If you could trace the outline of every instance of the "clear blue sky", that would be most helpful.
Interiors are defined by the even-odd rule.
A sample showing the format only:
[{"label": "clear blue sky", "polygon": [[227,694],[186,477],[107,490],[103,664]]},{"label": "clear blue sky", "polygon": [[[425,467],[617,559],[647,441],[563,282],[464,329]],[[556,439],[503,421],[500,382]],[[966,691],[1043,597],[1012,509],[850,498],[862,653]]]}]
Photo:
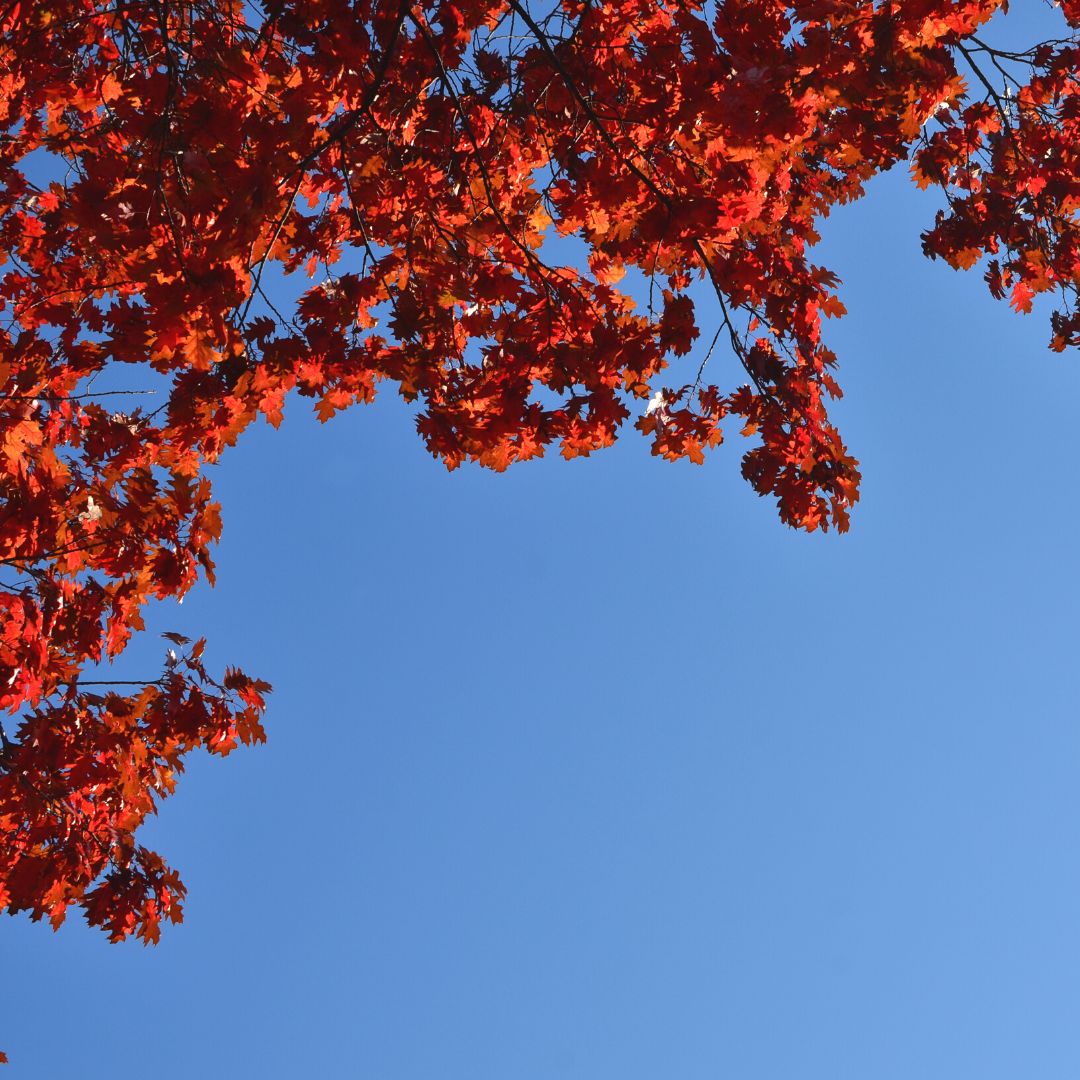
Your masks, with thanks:
[{"label": "clear blue sky", "polygon": [[[298,401],[278,433],[261,424],[215,472],[226,520],[217,588],[155,613],[153,628],[208,633],[212,662],[235,662],[274,683],[267,746],[221,759],[192,758],[189,774],[145,835],[181,870],[190,890],[186,921],[153,949],[112,945],[74,916],[57,934],[21,919],[0,922],[1,1044],[26,1080],[337,1077],[370,1080],[956,1080],[1073,1080],[1080,1075],[1080,728],[1077,723],[1077,357],[1049,354],[1045,315],[1022,318],[988,299],[981,280],[922,260],[917,237],[934,210],[899,169],[827,223],[820,258],[842,273],[850,317],[829,327],[847,394],[837,417],[864,470],[864,495],[848,537],[796,535],[739,479],[737,441],[698,466],[657,462],[635,432],[593,460],[524,464],[501,476],[467,468],[450,475],[421,449],[406,409],[389,398],[320,427]],[[153,672],[165,642],[150,637],[132,657]]]}]

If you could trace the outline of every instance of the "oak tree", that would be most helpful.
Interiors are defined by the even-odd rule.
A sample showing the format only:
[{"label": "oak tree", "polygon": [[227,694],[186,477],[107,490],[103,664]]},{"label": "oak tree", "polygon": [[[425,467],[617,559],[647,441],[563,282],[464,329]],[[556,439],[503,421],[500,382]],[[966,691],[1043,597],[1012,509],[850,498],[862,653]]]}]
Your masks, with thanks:
[{"label": "oak tree", "polygon": [[[151,599],[181,598],[200,578],[213,582],[212,548],[222,526],[206,469],[261,415],[277,424],[288,397],[309,398],[321,420],[390,389],[417,403],[417,432],[450,469],[470,461],[499,471],[556,447],[566,459],[592,454],[634,426],[662,457],[699,462],[728,436],[742,441],[742,473],[757,491],[774,499],[783,523],[802,529],[845,529],[860,483],[857,463],[826,415],[840,391],[822,320],[844,314],[836,275],[811,260],[823,218],[880,172],[905,162],[918,185],[940,188],[943,206],[921,240],[927,254],[958,268],[981,267],[992,294],[1027,312],[1041,293],[1055,300],[1050,347],[1080,345],[1080,43],[1080,0],[1062,0],[1057,39],[1000,46],[987,26],[1003,0],[262,0],[5,0],[0,20],[0,704],[15,719],[0,728],[0,906],[59,924],[73,904],[113,939],[157,940],[161,920],[179,921],[184,888],[175,871],[135,839],[140,824],[173,789],[187,753],[200,746],[218,755],[260,739],[266,685],[234,669],[207,671],[202,643],[174,635],[162,675],[125,686],[100,667],[123,652]],[[296,275],[295,301],[282,302],[281,275]]]}]

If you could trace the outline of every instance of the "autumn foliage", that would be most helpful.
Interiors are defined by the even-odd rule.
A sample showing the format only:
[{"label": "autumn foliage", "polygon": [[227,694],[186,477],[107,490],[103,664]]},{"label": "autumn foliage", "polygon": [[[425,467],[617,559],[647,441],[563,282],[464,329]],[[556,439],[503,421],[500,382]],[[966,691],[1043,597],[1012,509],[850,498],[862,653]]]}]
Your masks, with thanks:
[{"label": "autumn foliage", "polygon": [[157,939],[161,919],[179,920],[184,889],[174,870],[135,840],[138,827],[173,788],[190,749],[220,753],[260,739],[266,685],[232,669],[219,676],[204,668],[203,643],[173,637],[162,674],[132,686],[107,681],[150,599],[181,598],[201,577],[213,581],[211,550],[222,526],[206,470],[261,414],[276,424],[290,394],[310,399],[323,420],[390,387],[418,405],[417,427],[429,450],[452,468],[470,460],[500,470],[556,446],[566,459],[593,453],[634,425],[664,458],[698,461],[727,437],[743,440],[742,473],[792,527],[845,529],[858,492],[858,466],[827,417],[826,403],[840,394],[821,322],[844,313],[836,276],[809,257],[831,207],[859,197],[868,179],[900,162],[948,200],[922,239],[927,253],[961,269],[980,265],[993,294],[1026,312],[1040,293],[1053,297],[1051,348],[1080,345],[1080,92],[1080,1],[1064,0],[1059,40],[994,47],[985,27],[1001,0],[709,0],[416,0],[9,0],[0,10],[0,559],[0,705],[11,714],[0,744],[0,906],[59,924],[72,904],[113,938]]}]

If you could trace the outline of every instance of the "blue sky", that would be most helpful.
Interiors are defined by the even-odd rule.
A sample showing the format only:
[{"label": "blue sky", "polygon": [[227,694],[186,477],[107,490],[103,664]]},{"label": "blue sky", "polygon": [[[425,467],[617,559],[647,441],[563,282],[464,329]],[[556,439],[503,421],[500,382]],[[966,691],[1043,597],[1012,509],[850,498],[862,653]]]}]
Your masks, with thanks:
[{"label": "blue sky", "polygon": [[[187,918],[154,949],[112,945],[74,917],[59,932],[11,918],[0,927],[4,990],[0,1041],[20,1078],[362,1077],[366,1080],[706,1080],[1073,1079],[1080,1074],[1080,784],[1077,673],[1076,357],[1048,353],[1046,316],[1019,317],[989,299],[979,278],[924,261],[917,241],[935,206],[897,169],[827,223],[819,259],[840,271],[849,317],[828,327],[847,395],[836,416],[864,471],[864,496],[847,537],[789,532],[738,476],[738,440],[700,467],[656,461],[635,432],[592,460],[526,463],[501,476],[467,468],[450,475],[421,448],[406,408],[389,398],[320,427],[298,401],[278,433],[261,424],[214,472],[226,519],[217,586],[154,613],[153,629],[207,633],[214,663],[236,663],[274,683],[266,747],[198,760],[146,833],[188,882]],[[152,672],[165,643],[150,635],[133,656]]]}]

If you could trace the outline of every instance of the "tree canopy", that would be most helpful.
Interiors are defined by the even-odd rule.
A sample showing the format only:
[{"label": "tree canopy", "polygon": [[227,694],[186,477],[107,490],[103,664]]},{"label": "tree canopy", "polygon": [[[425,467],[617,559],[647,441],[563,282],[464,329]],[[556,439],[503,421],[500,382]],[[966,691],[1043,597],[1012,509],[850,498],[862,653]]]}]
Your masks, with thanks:
[{"label": "tree canopy", "polygon": [[97,667],[122,653],[151,599],[181,598],[201,577],[213,583],[211,550],[222,526],[206,469],[261,415],[277,425],[288,395],[310,398],[321,420],[390,388],[418,404],[417,432],[450,469],[471,461],[500,471],[556,446],[566,459],[594,453],[633,425],[662,457],[699,462],[728,436],[743,438],[742,473],[757,492],[774,498],[782,522],[801,529],[846,529],[859,492],[859,467],[826,414],[840,390],[822,319],[844,315],[837,276],[810,258],[830,208],[858,198],[871,177],[904,161],[919,186],[940,188],[945,201],[921,241],[927,256],[984,272],[990,292],[1026,313],[1041,293],[1052,299],[1051,349],[1080,346],[1080,2],[1063,0],[1057,39],[997,46],[986,27],[1003,0],[708,0],[457,0],[451,3],[402,0],[8,0],[0,15],[0,482],[1,488],[0,705],[19,720],[0,728],[0,906],[59,924],[73,904],[113,939],[157,940],[162,919],[180,920],[184,888],[174,869],[135,840],[139,825],[174,788],[186,753],[200,746],[218,755],[259,739],[267,685],[232,668],[214,676],[203,666],[203,643],[174,635],[161,677],[125,686]]}]

